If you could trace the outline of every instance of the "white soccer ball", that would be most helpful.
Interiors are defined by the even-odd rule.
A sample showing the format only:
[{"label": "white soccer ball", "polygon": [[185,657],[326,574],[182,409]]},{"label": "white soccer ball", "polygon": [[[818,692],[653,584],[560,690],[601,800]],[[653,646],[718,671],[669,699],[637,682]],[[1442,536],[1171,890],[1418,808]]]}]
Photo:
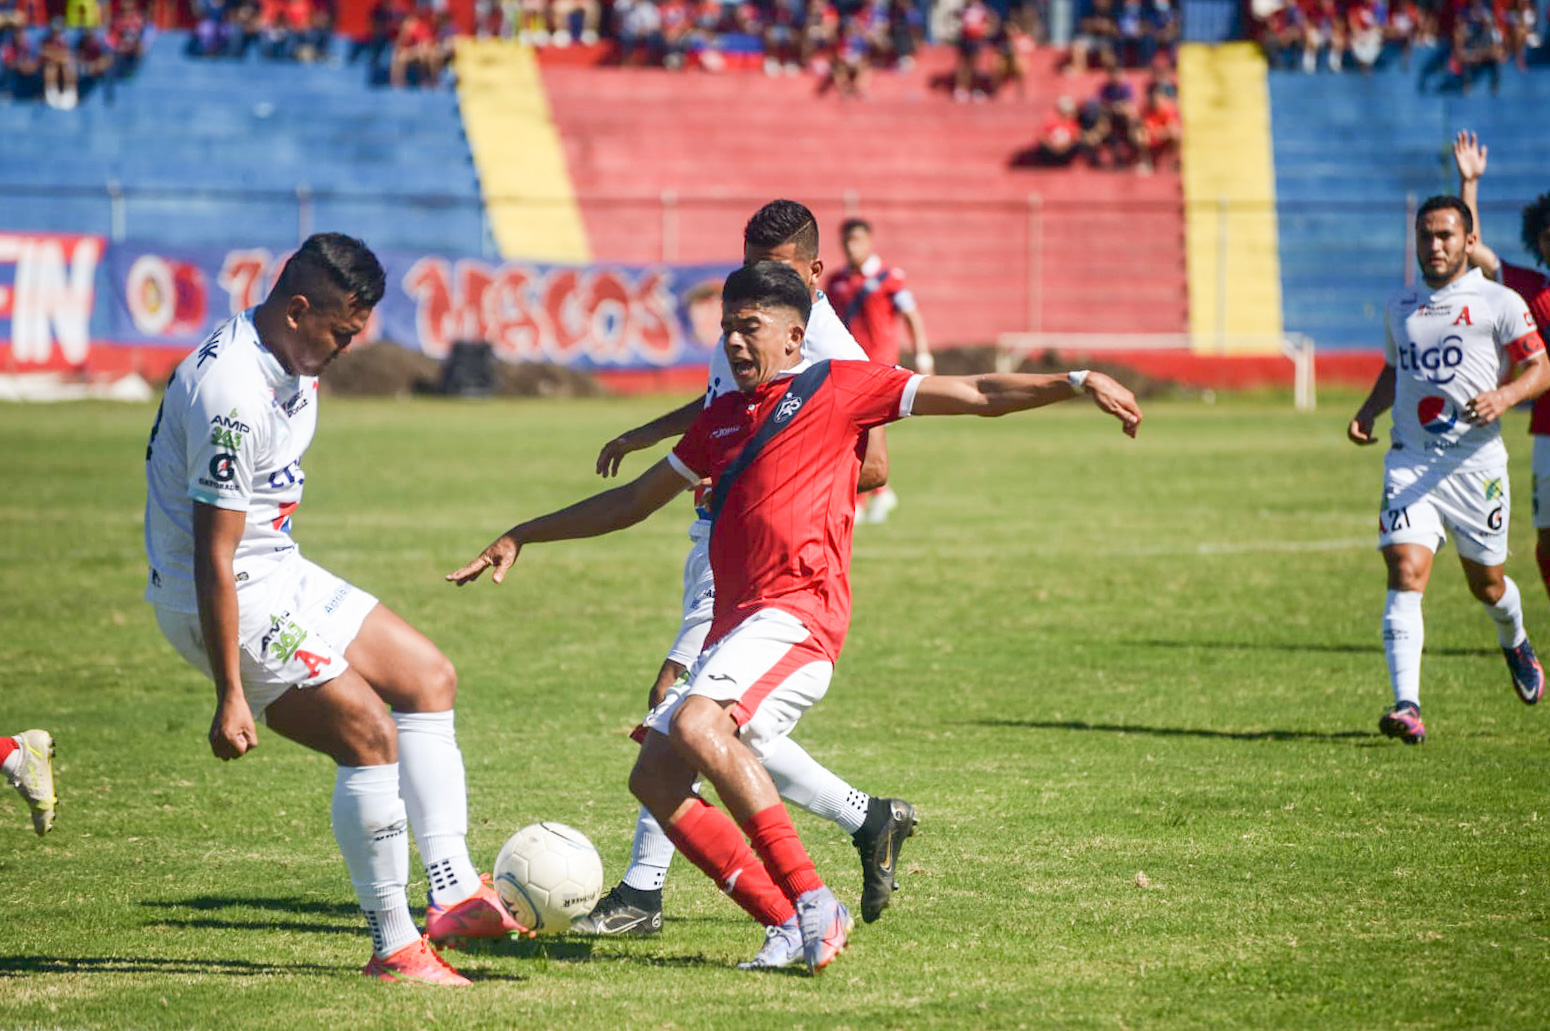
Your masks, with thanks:
[{"label": "white soccer ball", "polygon": [[573,920],[589,913],[598,901],[604,883],[601,858],[585,834],[558,822],[543,822],[523,828],[509,838],[498,853],[493,866],[494,887],[517,922],[541,935],[561,934],[569,929]]}]

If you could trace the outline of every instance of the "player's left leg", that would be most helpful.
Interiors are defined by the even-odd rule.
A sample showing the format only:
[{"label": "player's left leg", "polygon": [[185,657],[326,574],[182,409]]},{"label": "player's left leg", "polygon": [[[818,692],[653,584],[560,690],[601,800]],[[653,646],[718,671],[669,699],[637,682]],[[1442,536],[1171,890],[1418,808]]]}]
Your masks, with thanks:
[{"label": "player's left leg", "polygon": [[1529,639],[1524,624],[1520,592],[1514,581],[1506,575],[1504,564],[1483,565],[1465,558],[1461,556],[1461,562],[1472,593],[1483,605],[1496,626],[1499,641],[1516,693],[1525,704],[1535,705],[1543,695],[1544,671]]},{"label": "player's left leg", "polygon": [[54,784],[53,766],[54,744],[52,736],[46,730],[32,729],[11,737],[0,737],[0,770],[30,808],[35,831],[40,837],[52,829],[57,802]]},{"label": "player's left leg", "polygon": [[374,603],[344,653],[350,663],[390,707],[399,742],[401,792],[429,882],[427,932],[433,941],[453,943],[464,938],[501,938],[522,930],[475,868],[467,849],[467,801],[464,763],[456,737],[453,707],[457,686],[455,667],[429,639],[384,605]]},{"label": "player's left leg", "polygon": [[1550,436],[1536,434],[1533,438],[1532,515],[1537,532],[1536,553],[1537,566],[1546,591],[1550,594]]}]

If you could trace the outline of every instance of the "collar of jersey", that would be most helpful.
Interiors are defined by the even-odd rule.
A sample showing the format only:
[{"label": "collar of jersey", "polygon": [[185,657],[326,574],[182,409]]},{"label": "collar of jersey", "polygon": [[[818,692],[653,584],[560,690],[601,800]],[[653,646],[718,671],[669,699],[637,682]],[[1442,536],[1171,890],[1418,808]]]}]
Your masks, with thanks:
[{"label": "collar of jersey", "polygon": [[276,355],[264,344],[257,331],[254,321],[255,308],[250,308],[241,313],[240,317],[245,321],[252,334],[252,338],[259,356],[260,364],[271,387],[293,378],[286,370]]},{"label": "collar of jersey", "polygon": [[1429,294],[1433,298],[1440,298],[1462,289],[1467,285],[1471,285],[1483,279],[1483,274],[1478,267],[1472,267],[1464,275]]},{"label": "collar of jersey", "polygon": [[874,253],[863,264],[858,271],[865,277],[870,277],[876,274],[882,268],[882,262],[880,256]]}]

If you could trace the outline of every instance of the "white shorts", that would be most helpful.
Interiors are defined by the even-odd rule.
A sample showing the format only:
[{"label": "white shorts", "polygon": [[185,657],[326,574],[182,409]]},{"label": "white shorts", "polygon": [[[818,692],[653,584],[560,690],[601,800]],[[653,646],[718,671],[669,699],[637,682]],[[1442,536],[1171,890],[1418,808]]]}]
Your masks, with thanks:
[{"label": "white shorts", "polygon": [[[357,635],[364,620],[378,603],[376,598],[298,555],[272,574],[239,593],[239,633],[241,670],[244,692],[255,719],[261,719],[265,708],[291,687],[312,687],[340,676],[349,666],[344,654]],[[213,679],[198,615],[156,607],[157,622],[166,638],[186,661]]]},{"label": "white shorts", "polygon": [[1508,529],[1510,518],[1510,488],[1505,464],[1463,473],[1438,465],[1386,465],[1383,500],[1379,512],[1379,548],[1394,544],[1418,544],[1437,552],[1451,535],[1461,557],[1484,566],[1504,565],[1508,556]]},{"label": "white shorts", "polygon": [[788,736],[804,712],[825,695],[832,677],[833,664],[813,642],[811,635],[798,618],[778,609],[764,609],[750,616],[699,657],[687,678],[672,686],[663,702],[651,710],[644,722],[648,729],[668,734],[673,716],[684,699],[693,695],[734,703],[728,710],[739,727],[739,737],[762,761],[766,744]]},{"label": "white shorts", "polygon": [[1532,493],[1533,525],[1538,529],[1550,529],[1550,436],[1535,435],[1532,439],[1533,443],[1532,470]]},{"label": "white shorts", "polygon": [[693,665],[703,648],[712,620],[714,601],[714,583],[708,551],[708,538],[694,540],[685,562],[683,578],[682,615],[678,634],[666,658],[687,668]]}]

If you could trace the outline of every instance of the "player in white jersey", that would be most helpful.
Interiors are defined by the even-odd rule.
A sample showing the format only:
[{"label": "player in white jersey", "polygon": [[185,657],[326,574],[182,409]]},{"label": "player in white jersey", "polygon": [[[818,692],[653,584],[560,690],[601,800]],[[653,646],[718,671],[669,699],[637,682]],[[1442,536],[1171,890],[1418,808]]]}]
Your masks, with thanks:
[{"label": "player in white jersey", "polygon": [[[259,744],[256,721],[338,763],[331,811],[335,835],[372,934],[374,955],[364,972],[377,978],[454,985],[470,983],[438,957],[430,942],[505,936],[520,929],[468,859],[465,772],[454,729],[455,670],[434,644],[371,596],[303,558],[289,530],[305,484],[301,461],[316,428],[319,374],[361,331],[384,290],[384,273],[362,242],[336,233],[311,236],[289,260],[265,302],[227,321],[179,365],[170,382],[147,443],[145,537],[151,567],[147,592],[163,633],[186,660],[215,681],[217,702],[208,740],[216,757],[237,759]],[[426,937],[416,929],[405,898],[409,860],[406,822],[416,835],[430,886]]]},{"label": "player in white jersey", "polygon": [[1459,198],[1439,195],[1420,206],[1415,225],[1417,252],[1425,287],[1400,291],[1385,309],[1385,367],[1347,429],[1349,438],[1360,446],[1375,443],[1376,416],[1393,407],[1393,421],[1379,521],[1379,542],[1389,576],[1382,631],[1395,705],[1379,720],[1382,733],[1413,744],[1426,740],[1419,704],[1420,667],[1424,638],[1421,603],[1437,550],[1452,536],[1470,588],[1495,623],[1516,692],[1530,705],[1543,693],[1544,672],[1525,631],[1519,589],[1505,573],[1510,494],[1499,417],[1513,406],[1541,395],[1550,384],[1550,365],[1534,318],[1520,295],[1486,279],[1468,263],[1476,238],[1470,209]]},{"label": "player in white jersey", "polygon": [[[786,739],[763,759],[783,798],[821,817],[832,820],[852,835],[863,865],[862,917],[870,923],[890,902],[899,849],[918,823],[914,807],[902,800],[877,798],[858,790],[817,762],[796,742]],[[814,301],[803,347],[805,359],[868,359],[817,286],[823,272],[816,219],[804,205],[786,199],[768,203],[751,217],[744,229],[744,264],[773,260],[794,269],[813,293]],[[574,929],[585,934],[655,934],[661,927],[661,889],[676,848],[643,805],[639,810],[632,862],[622,879]],[[684,569],[682,615],[679,632],[649,692],[648,711],[669,702],[686,688],[682,676],[700,653],[710,627],[715,590],[708,553],[710,518],[696,493],[696,518],[689,531],[692,544]],[[703,407],[737,387],[723,347],[712,352],[706,394],[605,444],[599,455],[596,468],[602,476],[616,475],[623,456],[683,434]],[[887,478],[886,442],[881,428],[870,433],[860,483],[864,491],[883,485]]]}]

